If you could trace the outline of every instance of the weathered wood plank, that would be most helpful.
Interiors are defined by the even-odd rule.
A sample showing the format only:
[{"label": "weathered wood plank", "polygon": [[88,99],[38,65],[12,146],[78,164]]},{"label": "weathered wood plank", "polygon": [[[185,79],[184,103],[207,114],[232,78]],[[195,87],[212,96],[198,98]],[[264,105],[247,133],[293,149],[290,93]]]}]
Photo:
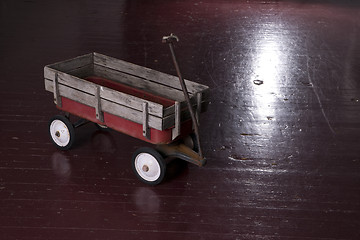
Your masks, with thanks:
[{"label": "weathered wood plank", "polygon": [[[101,107],[102,111],[110,113],[137,123],[142,124],[142,110],[140,111],[116,103],[105,99],[101,98]],[[65,97],[92,107],[94,107],[94,98],[95,94],[90,94],[67,86],[59,83],[59,91],[61,96]],[[148,121],[149,127],[159,130],[164,130],[162,127],[162,118],[157,117],[149,114]],[[47,91],[54,92],[52,80],[45,79],[45,88]]]},{"label": "weathered wood plank", "polygon": [[175,102],[174,108],[175,107],[174,124],[174,128],[172,130],[172,140],[173,140],[180,135],[181,129],[181,111],[180,104],[179,102]]},{"label": "weathered wood plank", "polygon": [[[142,124],[142,111],[138,111],[127,107],[122,105],[117,104],[103,99],[101,99],[101,103],[103,111],[126,119],[137,123]],[[162,123],[163,119],[152,115],[148,115],[148,126],[155,129],[160,130],[166,130],[162,128]]]},{"label": "weathered wood plank", "polygon": [[[163,117],[163,129],[167,129],[171,128],[175,126],[175,111],[174,113]],[[190,119],[191,118],[189,110],[188,111],[187,107],[183,107],[185,108],[181,108],[181,122],[183,122]],[[207,111],[208,103],[209,102],[202,102],[201,107],[201,112],[205,112]],[[192,106],[196,108],[196,105],[194,105]]]},{"label": "weathered wood plank", "polygon": [[[149,114],[154,115],[159,117],[163,117],[163,105],[155,103],[133,96],[108,88],[102,86],[101,91],[101,97],[119,104],[121,104],[137,110],[142,111],[142,103],[146,101],[149,105]],[[88,81],[63,73],[57,71],[49,68],[45,68],[44,75],[46,79],[51,79],[51,80],[55,79],[55,74],[58,73],[58,81],[62,84],[82,91],[91,94],[95,95],[96,89],[97,84],[92,83]]]},{"label": "weathered wood plank", "polygon": [[145,102],[143,104],[143,114],[142,118],[143,132],[143,136],[148,139],[150,139],[150,131],[148,122],[149,118],[148,108],[148,104],[149,103]]},{"label": "weathered wood plank", "polygon": [[[100,65],[109,68],[127,73],[145,79],[149,80],[153,82],[167,86],[180,90],[182,90],[178,77],[164,73],[151,69],[137,65],[121,60],[111,57],[106,56],[98,53],[94,53],[94,64]],[[208,87],[204,85],[200,84],[187,80],[185,80],[185,83],[190,94],[192,94],[206,90]]]},{"label": "weathered wood plank", "polygon": [[97,76],[121,83],[131,86],[133,86],[137,88],[162,97],[177,101],[183,101],[184,97],[182,92],[176,89],[166,86],[155,83],[141,78],[109,68],[99,65],[94,65],[94,74]]},{"label": "weathered wood plank", "polygon": [[[163,129],[167,129],[175,127],[176,116],[175,112],[174,114],[172,114],[163,118]],[[180,112],[180,121],[183,122],[190,119],[191,117],[190,113],[187,108],[182,108]]]},{"label": "weathered wood plank", "polygon": [[141,111],[142,109],[142,105],[144,102],[148,103],[148,110],[150,115],[158,116],[159,117],[163,117],[163,105],[159,104],[149,101],[124,93],[111,89],[104,87],[102,87],[101,96],[102,98],[125,106],[129,106],[131,108]]},{"label": "weathered wood plank", "polygon": [[76,77],[81,78],[85,78],[89,76],[93,76],[94,74],[94,66],[93,64],[90,64],[83,66],[79,68],[74,69],[67,72],[65,72]]},{"label": "weathered wood plank", "polygon": [[67,60],[45,66],[59,71],[68,73],[69,72],[72,70],[79,68],[80,68],[86,65],[93,64],[93,53],[88,53],[90,54],[87,54],[80,56]]},{"label": "weathered wood plank", "polygon": [[101,95],[100,97],[101,91],[100,86],[97,86],[95,95],[94,98],[95,96],[94,102],[96,113],[96,117],[100,122],[104,122],[104,117],[101,104]]},{"label": "weathered wood plank", "polygon": [[54,103],[59,107],[63,106],[62,105],[61,97],[60,95],[59,88],[58,75],[56,72],[55,77],[55,78],[53,82],[53,87],[54,91],[53,89],[54,97]]},{"label": "weathered wood plank", "polygon": [[58,71],[53,69],[49,67],[45,67],[44,70],[44,78],[46,79],[55,80],[55,76],[56,72],[58,75],[58,79],[59,83],[86,92],[90,94],[95,95],[96,89],[96,84],[92,83],[80,78],[73,76],[69,74]]},{"label": "weathered wood plank", "polygon": [[[89,106],[94,107],[94,103],[93,105],[94,99],[94,95],[92,95],[88,93],[82,92],[78,90],[71,88],[62,84],[59,84],[59,89],[60,95],[84,104]],[[45,79],[45,90],[52,92],[54,91],[53,86],[53,80],[47,79]]]},{"label": "weathered wood plank", "polygon": [[[169,116],[175,113],[175,109],[174,105],[171,106],[164,109],[164,117]],[[194,109],[197,109],[197,105],[198,99],[197,101],[196,95],[191,97],[190,96],[190,100],[192,105]],[[201,102],[202,108],[209,103],[209,99],[208,94],[206,94],[207,98],[202,98]],[[185,101],[181,101],[180,104],[181,109],[186,108],[187,108],[187,103]],[[202,110],[201,112],[203,112]]]}]

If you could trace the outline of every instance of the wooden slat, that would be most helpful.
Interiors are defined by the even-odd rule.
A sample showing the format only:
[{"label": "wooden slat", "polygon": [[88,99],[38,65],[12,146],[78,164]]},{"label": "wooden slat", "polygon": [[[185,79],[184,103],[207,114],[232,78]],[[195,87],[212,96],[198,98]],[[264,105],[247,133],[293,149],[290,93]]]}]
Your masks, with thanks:
[{"label": "wooden slat", "polygon": [[79,78],[84,78],[89,76],[93,76],[94,74],[94,65],[92,64],[87,64],[89,65],[85,65],[79,68],[78,68],[65,72],[73,76],[75,76]]},{"label": "wooden slat", "polygon": [[86,92],[90,94],[95,95],[96,88],[96,84],[87,81],[77,77],[71,75],[66,73],[60,72],[49,67],[45,67],[44,70],[44,78],[47,79],[51,79],[51,80],[55,79],[55,72],[56,74],[57,72],[58,76],[59,83]]},{"label": "wooden slat", "polygon": [[[159,117],[163,117],[163,105],[155,103],[133,96],[104,87],[102,87],[101,96],[103,98],[129,107],[137,110],[142,111],[142,103],[147,101],[149,108],[149,114],[154,115]],[[57,71],[46,67],[44,71],[44,75],[46,79],[55,79],[55,73],[58,73],[58,80],[61,84],[95,95],[97,85],[88,81],[63,73]]]},{"label": "wooden slat", "polygon": [[59,107],[63,106],[62,105],[62,103],[60,95],[59,88],[58,75],[56,72],[55,77],[53,83],[53,87],[54,91],[53,89],[54,97],[54,103]]},{"label": "wooden slat", "polygon": [[100,97],[101,87],[99,86],[97,86],[96,91],[94,98],[94,104],[96,112],[96,117],[99,121],[104,122],[104,117],[101,104],[101,95]]},{"label": "wooden slat", "polygon": [[113,69],[98,65],[94,65],[94,74],[97,76],[109,79],[110,80],[125,84],[131,86],[133,86],[137,88],[162,97],[177,101],[183,101],[184,97],[182,92],[176,89],[170,87],[157,84],[153,82],[142,79],[142,78],[127,74]]},{"label": "wooden slat", "polygon": [[91,54],[88,54],[80,56],[67,60],[63,61],[48,65],[47,67],[55,69],[62,72],[68,72],[75,69],[80,68],[87,65],[92,64],[93,64],[93,53],[89,53]]},{"label": "wooden slat", "polygon": [[143,132],[143,136],[148,139],[150,139],[150,131],[148,122],[149,118],[148,109],[148,104],[149,103],[145,102],[143,104],[143,114],[142,118]]},{"label": "wooden slat", "polygon": [[[163,129],[168,129],[174,127],[175,127],[176,115],[174,112],[174,114],[167,116],[163,118]],[[182,108],[180,112],[180,116],[181,122],[183,122],[189,119],[190,119],[190,113],[187,108]]]},{"label": "wooden slat", "polygon": [[[169,116],[175,113],[175,109],[174,105],[171,106],[164,109],[164,117]],[[191,97],[190,96],[190,100],[192,104],[193,108],[197,108],[197,102],[196,95],[195,95]],[[207,98],[202,97],[202,106],[207,105],[209,102],[209,96],[210,95],[206,94]],[[185,101],[181,101],[180,104],[181,109],[186,108],[187,108],[187,103]],[[207,90],[206,91],[207,93]]]},{"label": "wooden slat", "polygon": [[[128,73],[132,75],[136,76],[167,86],[180,90],[182,89],[179,81],[178,77],[147,68],[137,65],[121,60],[103,55],[98,53],[94,53],[94,64],[100,65],[105,67]],[[199,92],[206,90],[208,87],[204,85],[200,84],[187,80],[185,80],[186,85],[189,92],[193,94]]]},{"label": "wooden slat", "polygon": [[[62,84],[59,84],[59,87],[60,95],[84,104],[89,106],[93,107],[94,95],[93,95],[83,92],[77,90],[69,87]],[[53,86],[53,81],[48,79],[45,79],[45,90],[52,92],[54,91]]]},{"label": "wooden slat", "polygon": [[[171,128],[175,126],[175,113],[164,117],[163,120],[163,129],[166,129]],[[181,122],[183,122],[191,118],[190,113],[187,108],[181,108]],[[209,102],[203,102],[201,106],[201,112],[205,112],[207,111],[208,103]]]},{"label": "wooden slat", "polygon": [[175,106],[174,104],[175,109],[174,124],[174,128],[172,130],[172,140],[173,140],[180,135],[181,130],[180,125],[181,127],[181,111],[180,104],[179,102],[175,102]]},{"label": "wooden slat", "polygon": [[129,106],[131,108],[141,111],[143,102],[149,103],[148,104],[148,110],[150,115],[153,115],[159,117],[163,117],[163,106],[160,104],[149,101],[124,93],[111,89],[104,87],[102,89],[101,96],[102,98],[125,106]]},{"label": "wooden slat", "polygon": [[[102,111],[124,118],[137,123],[142,124],[142,112],[107,100],[101,98],[101,105]],[[89,106],[94,107],[94,99],[95,93],[94,95],[66,86],[62,84],[59,84],[59,89],[61,97],[62,96]],[[157,117],[152,115],[149,115],[148,123],[150,127],[159,130],[163,130],[162,118]],[[53,92],[53,85],[52,80],[45,79],[45,89],[48,91]]]},{"label": "wooden slat", "polygon": [[[115,103],[102,99],[101,102],[102,107],[103,111],[129,120],[137,123],[142,124],[142,112]],[[166,130],[162,128],[162,123],[163,119],[149,114],[148,119],[148,126],[155,129],[160,130]]]}]

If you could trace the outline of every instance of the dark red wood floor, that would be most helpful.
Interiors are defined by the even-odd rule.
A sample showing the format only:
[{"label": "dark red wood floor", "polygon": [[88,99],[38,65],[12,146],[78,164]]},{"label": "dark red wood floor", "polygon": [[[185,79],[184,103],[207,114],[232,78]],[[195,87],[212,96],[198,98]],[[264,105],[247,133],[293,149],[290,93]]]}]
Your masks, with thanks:
[{"label": "dark red wood floor", "polygon": [[[1,0],[0,5],[0,157],[0,239],[88,239],[360,239],[360,4],[355,1],[189,1],[23,1]],[[52,101],[52,95],[44,90],[43,75],[44,65],[94,51],[175,75],[167,46],[161,43],[162,36],[173,32],[181,37],[176,49],[184,77],[211,86],[212,101],[208,111],[201,118],[201,138],[208,164],[202,168],[176,161],[170,165],[165,183],[155,187],[148,187],[137,180],[131,170],[130,158],[134,149],[148,144],[113,131],[100,131],[91,124],[77,130],[77,145],[70,152],[57,151],[50,141],[47,130],[49,118],[58,113]]]}]

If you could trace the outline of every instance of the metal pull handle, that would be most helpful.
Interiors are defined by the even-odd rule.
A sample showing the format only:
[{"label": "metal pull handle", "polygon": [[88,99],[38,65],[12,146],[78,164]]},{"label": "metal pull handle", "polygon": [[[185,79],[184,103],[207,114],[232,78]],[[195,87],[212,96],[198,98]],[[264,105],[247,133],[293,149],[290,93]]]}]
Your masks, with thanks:
[{"label": "metal pull handle", "polygon": [[193,125],[194,125],[194,130],[196,137],[199,151],[199,155],[202,159],[203,158],[202,149],[201,150],[199,131],[198,121],[197,120],[193,109],[191,104],[190,99],[184,79],[182,77],[178,63],[176,58],[175,53],[173,46],[174,41],[178,42],[179,38],[175,35],[171,33],[169,36],[165,36],[161,39],[163,43],[168,43],[171,53],[173,62],[181,85],[188,108],[189,109]]}]

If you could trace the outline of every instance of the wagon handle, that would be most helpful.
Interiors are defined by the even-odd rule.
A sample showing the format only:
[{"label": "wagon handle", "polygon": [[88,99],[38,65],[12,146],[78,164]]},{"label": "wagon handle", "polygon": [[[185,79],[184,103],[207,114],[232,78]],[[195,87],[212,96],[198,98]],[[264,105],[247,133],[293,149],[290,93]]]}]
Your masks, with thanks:
[{"label": "wagon handle", "polygon": [[199,127],[197,119],[191,104],[190,99],[185,82],[181,74],[179,66],[176,58],[174,49],[173,44],[174,41],[178,42],[179,38],[175,35],[171,33],[169,36],[164,36],[162,40],[163,43],[168,43],[170,49],[173,62],[181,85],[188,108],[189,109],[193,125],[194,125],[194,129],[198,146],[199,155],[202,159],[203,158],[202,149],[201,150],[199,131]]}]

